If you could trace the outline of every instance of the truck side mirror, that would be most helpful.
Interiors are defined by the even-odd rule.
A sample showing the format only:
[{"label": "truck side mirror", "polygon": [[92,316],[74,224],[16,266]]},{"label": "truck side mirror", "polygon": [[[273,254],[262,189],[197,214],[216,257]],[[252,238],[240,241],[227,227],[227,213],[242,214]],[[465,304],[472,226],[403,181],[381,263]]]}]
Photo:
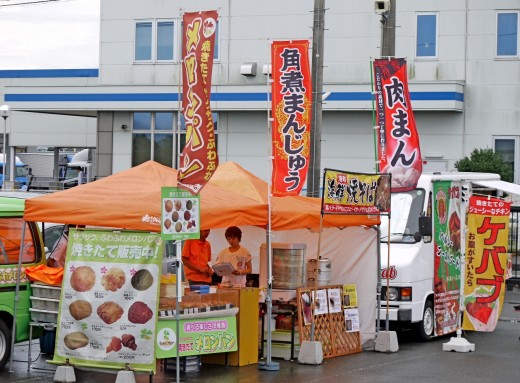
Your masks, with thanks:
[{"label": "truck side mirror", "polygon": [[432,236],[432,221],[431,217],[427,216],[420,216],[419,219],[419,232],[424,238],[424,236],[428,237]]}]

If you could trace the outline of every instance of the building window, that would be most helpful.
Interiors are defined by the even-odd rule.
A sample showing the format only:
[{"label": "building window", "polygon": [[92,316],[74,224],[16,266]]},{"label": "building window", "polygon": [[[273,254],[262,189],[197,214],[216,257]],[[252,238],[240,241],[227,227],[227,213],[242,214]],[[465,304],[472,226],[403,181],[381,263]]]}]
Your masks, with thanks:
[{"label": "building window", "polygon": [[516,154],[518,150],[517,145],[518,145],[518,141],[517,137],[511,136],[503,136],[501,137],[494,137],[493,139],[494,149],[495,153],[499,154],[502,158],[504,162],[510,165],[513,171],[514,182],[518,182],[518,178],[517,171],[518,167],[516,165]]},{"label": "building window", "polygon": [[173,167],[173,113],[169,112],[135,112],[133,115],[132,158],[132,166],[136,166],[149,160],[154,160],[166,166]]},{"label": "building window", "polygon": [[157,60],[167,60],[172,61],[174,58],[174,25],[173,21],[161,21],[157,23]]},{"label": "building window", "polygon": [[219,61],[220,59],[220,51],[219,47],[220,47],[219,41],[220,35],[220,25],[219,21],[217,21],[217,25],[215,33],[214,53],[214,59],[215,61]]},{"label": "building window", "polygon": [[[177,166],[177,158],[184,148],[186,141],[186,130],[182,114],[180,128],[177,132],[177,145],[174,145],[174,130],[177,114],[170,112],[133,112],[133,118],[132,141],[132,166],[136,166],[150,160],[156,161],[166,166],[172,167]],[[218,120],[218,113],[212,113],[214,122],[215,132],[217,132]]]},{"label": "building window", "polygon": [[496,54],[500,57],[518,57],[518,12],[499,12],[497,15],[497,47]]},{"label": "building window", "polygon": [[136,25],[135,48],[135,61],[150,61],[152,58],[152,22],[137,22]]},{"label": "building window", "polygon": [[175,57],[175,46],[174,42],[175,32],[175,23],[171,20],[156,20],[154,21],[140,21],[136,22],[135,37],[135,61],[147,61],[151,62],[162,61],[173,61]]},{"label": "building window", "polygon": [[437,14],[417,14],[417,29],[416,52],[416,57],[426,57],[430,58],[433,57],[437,57]]}]

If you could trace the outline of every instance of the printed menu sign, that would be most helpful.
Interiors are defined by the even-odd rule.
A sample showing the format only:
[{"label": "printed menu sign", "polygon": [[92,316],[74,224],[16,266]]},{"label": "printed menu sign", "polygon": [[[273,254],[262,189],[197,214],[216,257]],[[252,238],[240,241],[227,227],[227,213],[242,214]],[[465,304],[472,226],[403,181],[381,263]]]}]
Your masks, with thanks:
[{"label": "printed menu sign", "polygon": [[356,285],[354,284],[349,284],[347,285],[343,285],[343,306],[346,308],[352,308],[357,307],[357,292]]},{"label": "printed menu sign", "polygon": [[314,304],[315,306],[314,311],[314,315],[328,314],[327,290],[323,289],[320,289],[315,291],[315,300]]},{"label": "printed menu sign", "polygon": [[119,366],[124,367],[127,362],[136,370],[155,371],[155,337],[161,264],[163,253],[163,241],[158,234],[135,232],[120,232],[70,229],[70,232],[63,280],[56,338],[57,346],[53,362],[63,362],[68,358],[72,364],[98,367]]},{"label": "printed menu sign", "polygon": [[334,288],[336,289],[328,289],[327,293],[329,300],[329,313],[341,313],[342,309],[341,292],[342,291],[338,288]]},{"label": "printed menu sign", "polygon": [[345,323],[345,328],[346,332],[356,332],[360,331],[359,314],[358,310],[359,309],[356,308],[352,309],[344,309]]},{"label": "printed menu sign", "polygon": [[200,231],[199,227],[200,221],[200,199],[198,195],[192,195],[190,192],[173,187],[163,187],[161,190],[161,205],[162,219],[161,232],[163,240],[177,240],[196,239],[200,238]]}]

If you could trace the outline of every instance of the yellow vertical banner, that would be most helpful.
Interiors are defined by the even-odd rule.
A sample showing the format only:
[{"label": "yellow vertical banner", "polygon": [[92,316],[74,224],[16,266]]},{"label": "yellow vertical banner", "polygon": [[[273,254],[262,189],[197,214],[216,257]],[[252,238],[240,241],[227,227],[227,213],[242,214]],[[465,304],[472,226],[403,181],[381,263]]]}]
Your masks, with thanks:
[{"label": "yellow vertical banner", "polygon": [[510,203],[497,198],[492,198],[473,195],[470,199],[468,215],[468,227],[466,243],[466,252],[464,276],[465,283],[464,288],[464,308],[465,314],[463,318],[462,329],[467,330],[493,332],[496,326],[503,306],[508,255],[507,249],[509,226]]}]

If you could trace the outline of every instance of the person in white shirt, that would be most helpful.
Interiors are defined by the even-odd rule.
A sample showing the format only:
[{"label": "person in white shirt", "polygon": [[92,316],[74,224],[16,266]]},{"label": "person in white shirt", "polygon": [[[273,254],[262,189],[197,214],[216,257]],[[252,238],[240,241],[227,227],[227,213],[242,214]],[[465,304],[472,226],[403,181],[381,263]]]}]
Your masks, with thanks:
[{"label": "person in white shirt", "polygon": [[246,284],[247,275],[252,272],[252,266],[251,261],[252,257],[248,250],[240,245],[242,234],[241,230],[235,226],[231,226],[225,230],[225,236],[230,246],[222,250],[217,256],[216,263],[228,262],[232,264],[235,270],[229,275],[223,276],[222,283],[230,283],[237,285],[245,286]]}]

